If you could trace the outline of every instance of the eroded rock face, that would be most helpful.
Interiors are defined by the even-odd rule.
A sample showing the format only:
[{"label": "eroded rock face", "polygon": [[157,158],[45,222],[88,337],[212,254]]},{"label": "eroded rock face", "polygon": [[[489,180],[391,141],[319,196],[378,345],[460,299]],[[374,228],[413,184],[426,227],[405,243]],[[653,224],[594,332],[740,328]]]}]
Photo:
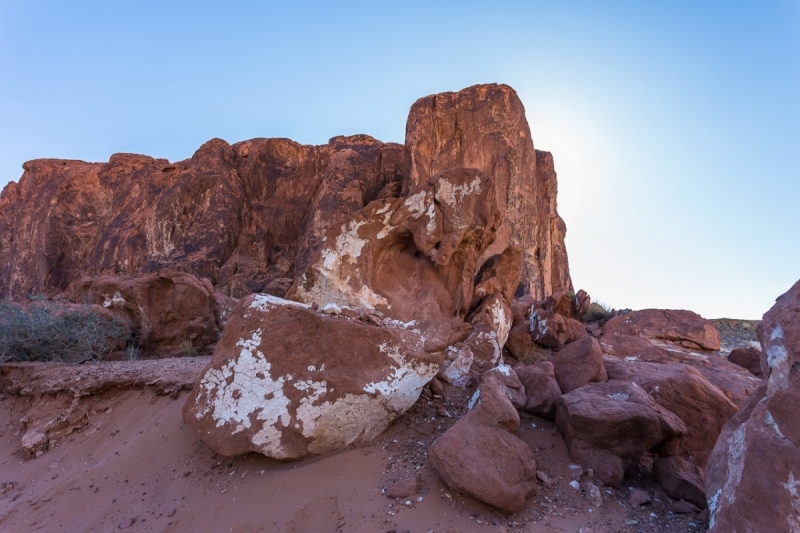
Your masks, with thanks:
[{"label": "eroded rock face", "polygon": [[797,407],[800,403],[800,281],[778,299],[776,303],[764,316],[758,332],[760,341],[769,366],[769,379],[750,399],[747,405],[725,425],[709,460],[706,472],[706,491],[710,512],[710,531],[716,533],[731,531],[800,531],[800,426],[798,422]]},{"label": "eroded rock face", "polygon": [[534,150],[523,106],[514,90],[505,85],[489,84],[473,86],[457,92],[442,93],[421,98],[411,107],[406,128],[406,146],[407,162],[404,190],[409,190],[426,182],[440,172],[454,168],[476,168],[492,178],[498,205],[505,214],[495,242],[485,253],[484,257],[500,253],[513,243],[523,249],[522,281],[525,291],[540,299],[554,292],[571,289],[564,239],[566,228],[556,209],[557,182],[551,154]]},{"label": "eroded rock face", "polygon": [[115,276],[103,276],[83,278],[73,283],[62,296],[76,303],[89,303],[102,306],[110,312],[125,319],[132,327],[132,332],[137,343],[144,349],[163,356],[189,346],[194,349],[203,347],[215,341],[225,323],[227,298],[219,297],[208,280],[199,280],[188,273],[168,271],[139,277]]},{"label": "eroded rock face", "polygon": [[338,449],[353,443],[369,442],[416,401],[424,386],[437,372],[443,356],[424,352],[422,336],[401,326],[381,326],[313,310],[310,306],[265,295],[253,295],[243,299],[233,313],[209,365],[197,382],[184,406],[184,420],[218,453],[232,457],[252,450],[280,460],[294,459]]},{"label": "eroded rock face", "polygon": [[593,468],[596,477],[608,485],[619,486],[628,471],[637,464],[643,453],[663,441],[680,437],[686,433],[686,426],[676,415],[658,405],[648,393],[634,383],[626,381],[611,380],[603,383],[592,383],[561,396],[556,403],[556,422],[565,439],[572,458],[585,468]]},{"label": "eroded rock face", "polygon": [[511,432],[519,429],[519,415],[506,395],[505,386],[499,379],[489,378],[482,382],[473,408],[454,425],[435,441],[428,451],[432,463],[447,484],[453,489],[467,493],[484,502],[510,513],[517,512],[523,509],[526,498],[535,494],[537,489],[535,460],[528,446]]},{"label": "eroded rock face", "polygon": [[679,310],[645,309],[616,316],[607,322],[603,327],[604,334],[618,334],[644,337],[669,341],[679,344],[688,348],[698,348],[715,351],[720,349],[719,333],[712,322],[703,318],[691,311]]},{"label": "eroded rock face", "polygon": [[[231,145],[217,138],[206,143],[189,159],[175,163],[134,154],[114,154],[106,164],[61,160],[37,160],[26,163],[20,183],[11,183],[0,197],[0,296],[18,298],[28,293],[51,293],[61,291],[77,278],[101,274],[135,275],[169,269],[188,271],[200,278],[209,278],[219,291],[235,297],[260,290],[273,279],[294,277],[296,255],[301,265],[316,251],[318,236],[388,190],[397,193],[403,173],[403,146],[382,143],[367,136],[336,137],[326,146],[305,146],[286,139],[255,139]],[[315,215],[306,223],[310,211]]]},{"label": "eroded rock face", "polygon": [[325,306],[329,304],[377,310],[394,320],[411,325],[422,333],[431,351],[444,350],[453,331],[460,327],[472,301],[473,279],[479,257],[493,240],[500,215],[491,179],[476,170],[458,169],[443,172],[410,191],[406,198],[374,201],[344,224],[328,233],[321,248],[288,295],[289,299]]}]

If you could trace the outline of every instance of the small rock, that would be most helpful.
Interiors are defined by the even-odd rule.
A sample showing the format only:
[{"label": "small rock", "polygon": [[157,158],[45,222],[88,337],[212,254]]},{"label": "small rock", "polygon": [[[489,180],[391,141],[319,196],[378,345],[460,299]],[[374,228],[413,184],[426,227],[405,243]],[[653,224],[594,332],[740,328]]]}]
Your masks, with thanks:
[{"label": "small rock", "polygon": [[640,489],[634,489],[629,496],[629,501],[632,505],[636,506],[640,506],[651,502],[651,498],[648,493]]},{"label": "small rock", "polygon": [[576,479],[580,477],[583,473],[584,471],[582,466],[574,463],[569,465],[569,470],[572,477]]},{"label": "small rock", "polygon": [[405,503],[405,504],[407,507],[411,507],[413,505],[412,501],[408,500]]},{"label": "small rock", "polygon": [[126,518],[118,525],[118,529],[127,529],[131,527],[135,524],[136,520],[135,518]]},{"label": "small rock", "polygon": [[440,406],[436,409],[437,416],[442,417],[450,417],[450,415],[447,410],[444,407]]},{"label": "small rock", "polygon": [[408,477],[393,484],[386,489],[386,496],[390,498],[405,498],[413,495],[417,493],[419,489],[419,482],[417,477]]},{"label": "small rock", "polygon": [[432,393],[438,395],[444,395],[444,389],[442,383],[435,376],[430,383],[430,388]]},{"label": "small rock", "polygon": [[585,482],[581,484],[581,486],[587,499],[596,507],[602,506],[603,502],[602,494],[600,490],[595,483],[591,482]]},{"label": "small rock", "polygon": [[580,484],[578,481],[574,480],[572,481],[570,481],[570,486],[576,490],[580,490]]},{"label": "small rock", "polygon": [[167,517],[171,517],[175,515],[176,511],[176,508],[172,508],[167,514]]},{"label": "small rock", "polygon": [[700,509],[691,503],[684,500],[680,500],[669,505],[668,510],[674,513],[679,514],[699,513]]},{"label": "small rock", "polygon": [[548,487],[552,486],[552,479],[548,475],[543,472],[539,470],[538,470],[536,475],[537,479],[538,479]]},{"label": "small rock", "polygon": [[632,519],[627,519],[625,522],[626,525],[636,525],[638,524],[638,520]]}]

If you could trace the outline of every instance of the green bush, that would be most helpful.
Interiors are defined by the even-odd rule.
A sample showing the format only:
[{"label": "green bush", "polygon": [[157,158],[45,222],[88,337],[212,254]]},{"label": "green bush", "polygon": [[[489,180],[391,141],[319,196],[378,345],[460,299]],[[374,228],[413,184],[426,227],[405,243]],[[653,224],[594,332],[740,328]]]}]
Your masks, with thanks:
[{"label": "green bush", "polygon": [[123,349],[130,342],[130,330],[123,320],[101,312],[91,306],[38,301],[26,306],[11,301],[2,301],[0,305],[0,362],[38,361],[77,362],[103,360],[113,351]]}]

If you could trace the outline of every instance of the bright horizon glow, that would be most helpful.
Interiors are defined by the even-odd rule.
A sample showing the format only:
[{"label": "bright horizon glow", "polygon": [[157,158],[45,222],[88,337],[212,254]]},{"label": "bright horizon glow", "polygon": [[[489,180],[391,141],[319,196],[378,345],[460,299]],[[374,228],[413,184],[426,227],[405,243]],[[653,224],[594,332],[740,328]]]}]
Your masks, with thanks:
[{"label": "bright horizon glow", "polygon": [[289,4],[233,2],[218,7],[188,2],[120,4],[78,0],[69,6],[54,1],[0,2],[0,186],[19,179],[24,161],[44,157],[106,161],[115,152],[141,153],[174,161],[188,158],[204,142],[217,136],[232,143],[255,137],[287,137],[306,144],[322,144],[335,135],[365,133],[384,141],[403,142],[407,110],[418,97],[481,83],[507,83],[517,91],[525,106],[536,149],[552,151],[559,179],[559,211],[567,225],[567,247],[574,286],[617,308],[688,308],[707,317],[759,318],[800,276],[800,159],[794,154],[800,143],[800,3],[788,0],[767,3],[675,1],[664,7],[624,1],[555,3],[501,1],[488,5],[470,1],[379,5],[369,2]]}]

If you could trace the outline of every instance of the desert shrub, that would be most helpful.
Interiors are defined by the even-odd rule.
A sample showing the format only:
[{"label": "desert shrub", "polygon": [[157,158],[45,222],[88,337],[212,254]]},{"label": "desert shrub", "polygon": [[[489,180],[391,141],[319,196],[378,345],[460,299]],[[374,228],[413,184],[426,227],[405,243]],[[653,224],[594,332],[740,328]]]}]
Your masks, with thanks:
[{"label": "desert shrub", "polygon": [[601,302],[593,302],[589,305],[587,310],[581,318],[583,322],[591,322],[603,319],[607,315],[611,312],[610,307],[606,305]]},{"label": "desert shrub", "polygon": [[0,305],[0,362],[25,361],[43,361],[76,362],[101,360],[113,351],[123,349],[130,340],[130,330],[124,321],[109,314],[103,313],[93,306],[36,301],[27,306],[4,300]]},{"label": "desert shrub", "polygon": [[199,354],[198,349],[194,342],[190,339],[183,339],[179,344],[179,349],[181,352],[181,356],[186,357],[194,357]]}]

